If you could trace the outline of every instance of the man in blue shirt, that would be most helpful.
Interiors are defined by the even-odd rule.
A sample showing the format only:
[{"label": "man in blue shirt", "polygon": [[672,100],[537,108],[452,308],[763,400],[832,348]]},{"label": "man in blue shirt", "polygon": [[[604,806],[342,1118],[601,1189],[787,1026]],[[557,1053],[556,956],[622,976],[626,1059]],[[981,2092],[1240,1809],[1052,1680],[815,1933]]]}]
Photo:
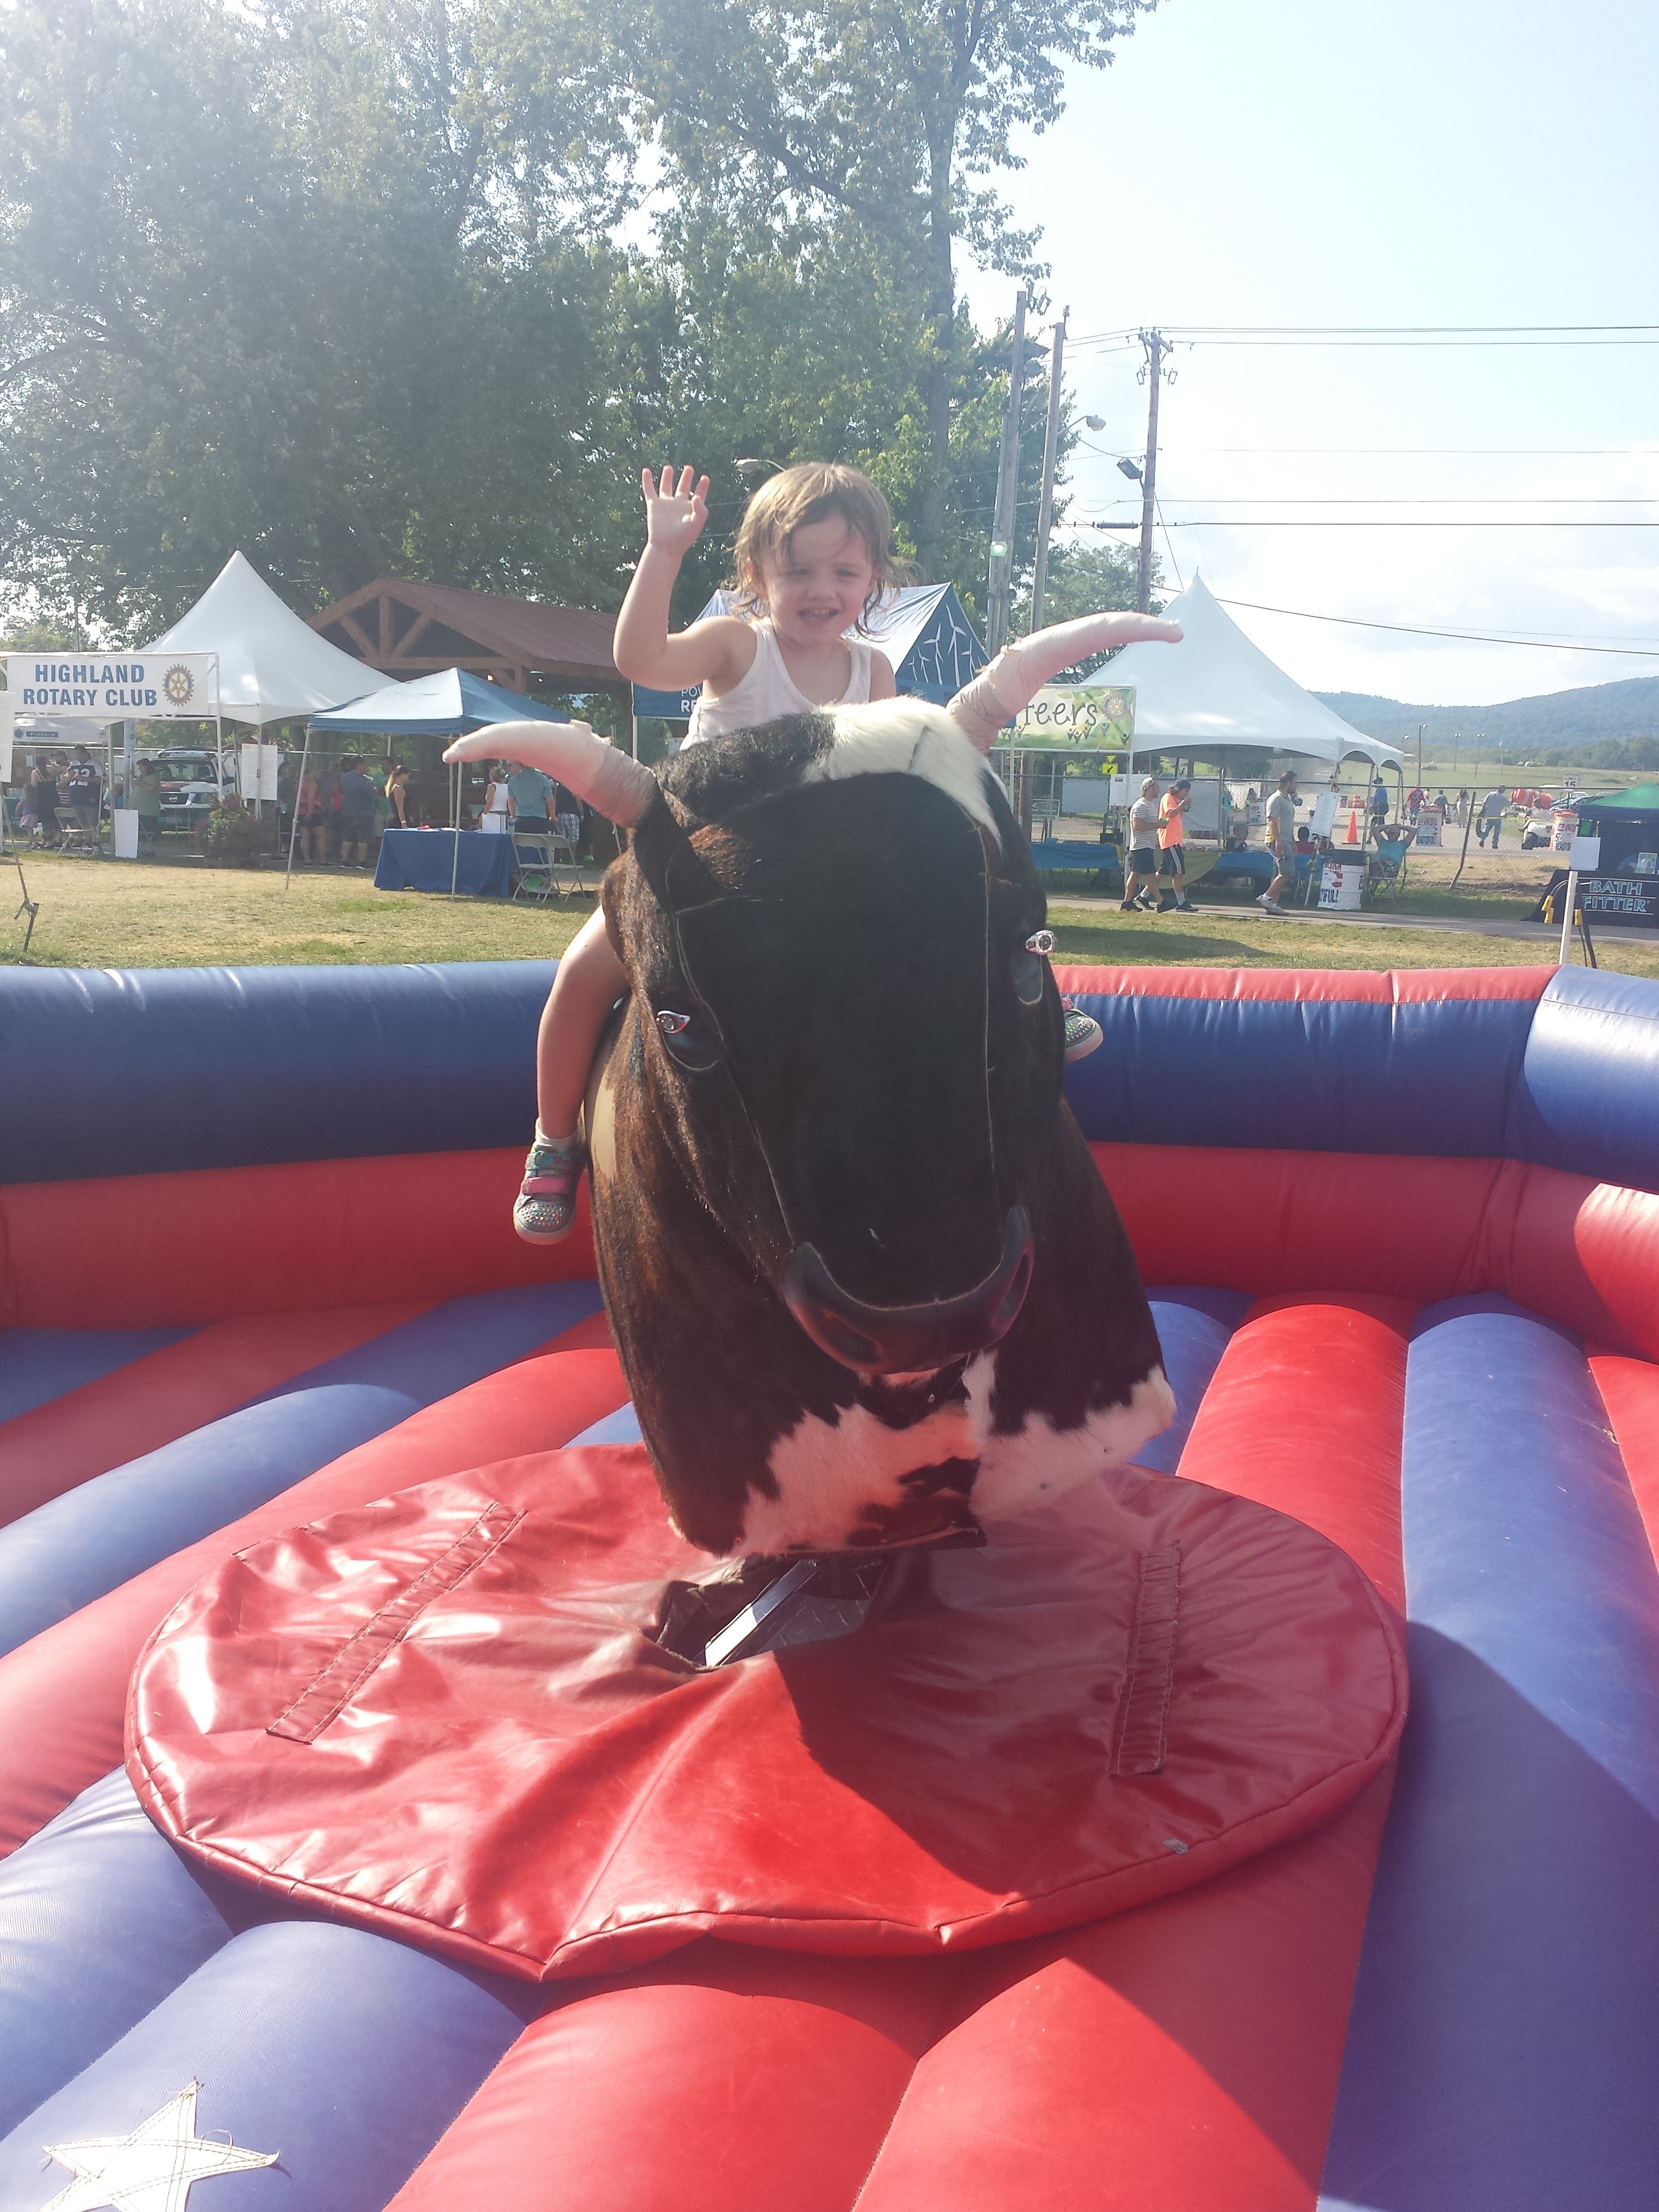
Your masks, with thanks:
[{"label": "man in blue shirt", "polygon": [[341,799],[339,860],[343,865],[353,865],[352,848],[356,847],[356,866],[368,866],[368,848],[374,833],[376,795],[375,785],[361,771],[355,757],[342,761],[338,785]]},{"label": "man in blue shirt", "polygon": [[507,787],[514,808],[514,829],[533,833],[546,831],[551,828],[550,803],[554,787],[550,779],[532,766],[520,765],[509,775]]}]

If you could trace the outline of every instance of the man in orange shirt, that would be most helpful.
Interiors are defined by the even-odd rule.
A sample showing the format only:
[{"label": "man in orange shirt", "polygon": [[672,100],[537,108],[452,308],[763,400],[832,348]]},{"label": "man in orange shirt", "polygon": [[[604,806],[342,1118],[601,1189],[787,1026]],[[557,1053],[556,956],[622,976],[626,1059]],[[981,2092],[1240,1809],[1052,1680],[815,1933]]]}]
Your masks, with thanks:
[{"label": "man in orange shirt", "polygon": [[1158,835],[1161,849],[1160,872],[1171,877],[1175,910],[1184,914],[1193,912],[1185,892],[1184,817],[1191,804],[1191,779],[1179,776],[1163,797],[1159,809]]}]

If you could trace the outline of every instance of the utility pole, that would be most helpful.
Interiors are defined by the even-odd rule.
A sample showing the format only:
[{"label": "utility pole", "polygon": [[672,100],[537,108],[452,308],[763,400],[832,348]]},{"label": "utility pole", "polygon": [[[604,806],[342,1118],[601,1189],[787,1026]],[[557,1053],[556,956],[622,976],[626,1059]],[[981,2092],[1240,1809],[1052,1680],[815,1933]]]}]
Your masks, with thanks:
[{"label": "utility pole", "polygon": [[1138,567],[1137,607],[1143,613],[1150,611],[1154,526],[1156,512],[1156,473],[1159,401],[1163,357],[1171,349],[1157,330],[1139,332],[1147,354],[1147,373],[1150,390],[1147,443],[1143,473],[1143,511]]},{"label": "utility pole", "polygon": [[1063,309],[1061,318],[1051,326],[1048,403],[1033,581],[1030,630],[1034,633],[1042,627],[1061,412],[1061,368],[1069,307]]},{"label": "utility pole", "polygon": [[993,658],[1007,641],[1012,576],[1013,547],[1020,450],[1020,418],[1025,364],[1025,319],[1030,295],[1023,287],[1017,295],[1012,334],[1009,388],[1002,433],[988,572],[987,646]]}]

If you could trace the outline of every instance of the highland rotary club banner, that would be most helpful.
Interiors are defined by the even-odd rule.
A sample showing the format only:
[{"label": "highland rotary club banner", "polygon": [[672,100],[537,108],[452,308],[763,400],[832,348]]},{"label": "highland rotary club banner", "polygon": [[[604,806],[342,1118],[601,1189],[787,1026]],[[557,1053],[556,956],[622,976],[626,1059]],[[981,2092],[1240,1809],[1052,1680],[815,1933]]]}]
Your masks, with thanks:
[{"label": "highland rotary club banner", "polygon": [[213,719],[218,712],[218,655],[213,653],[145,652],[42,651],[0,654],[6,678],[5,703],[17,726],[40,725],[63,719],[106,723],[124,720]]}]

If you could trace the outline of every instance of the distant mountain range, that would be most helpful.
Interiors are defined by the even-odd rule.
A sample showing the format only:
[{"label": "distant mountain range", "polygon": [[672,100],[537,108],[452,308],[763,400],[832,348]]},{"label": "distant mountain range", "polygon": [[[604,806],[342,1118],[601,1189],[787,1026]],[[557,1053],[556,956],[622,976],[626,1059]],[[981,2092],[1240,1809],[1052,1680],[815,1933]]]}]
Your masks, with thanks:
[{"label": "distant mountain range", "polygon": [[1415,741],[1419,724],[1427,724],[1429,742],[1448,741],[1459,731],[1466,740],[1480,732],[1494,747],[1501,738],[1508,749],[1522,744],[1571,747],[1659,734],[1659,674],[1569,690],[1486,706],[1447,707],[1406,702],[1372,695],[1323,691],[1313,695],[1363,733],[1397,744]]}]

